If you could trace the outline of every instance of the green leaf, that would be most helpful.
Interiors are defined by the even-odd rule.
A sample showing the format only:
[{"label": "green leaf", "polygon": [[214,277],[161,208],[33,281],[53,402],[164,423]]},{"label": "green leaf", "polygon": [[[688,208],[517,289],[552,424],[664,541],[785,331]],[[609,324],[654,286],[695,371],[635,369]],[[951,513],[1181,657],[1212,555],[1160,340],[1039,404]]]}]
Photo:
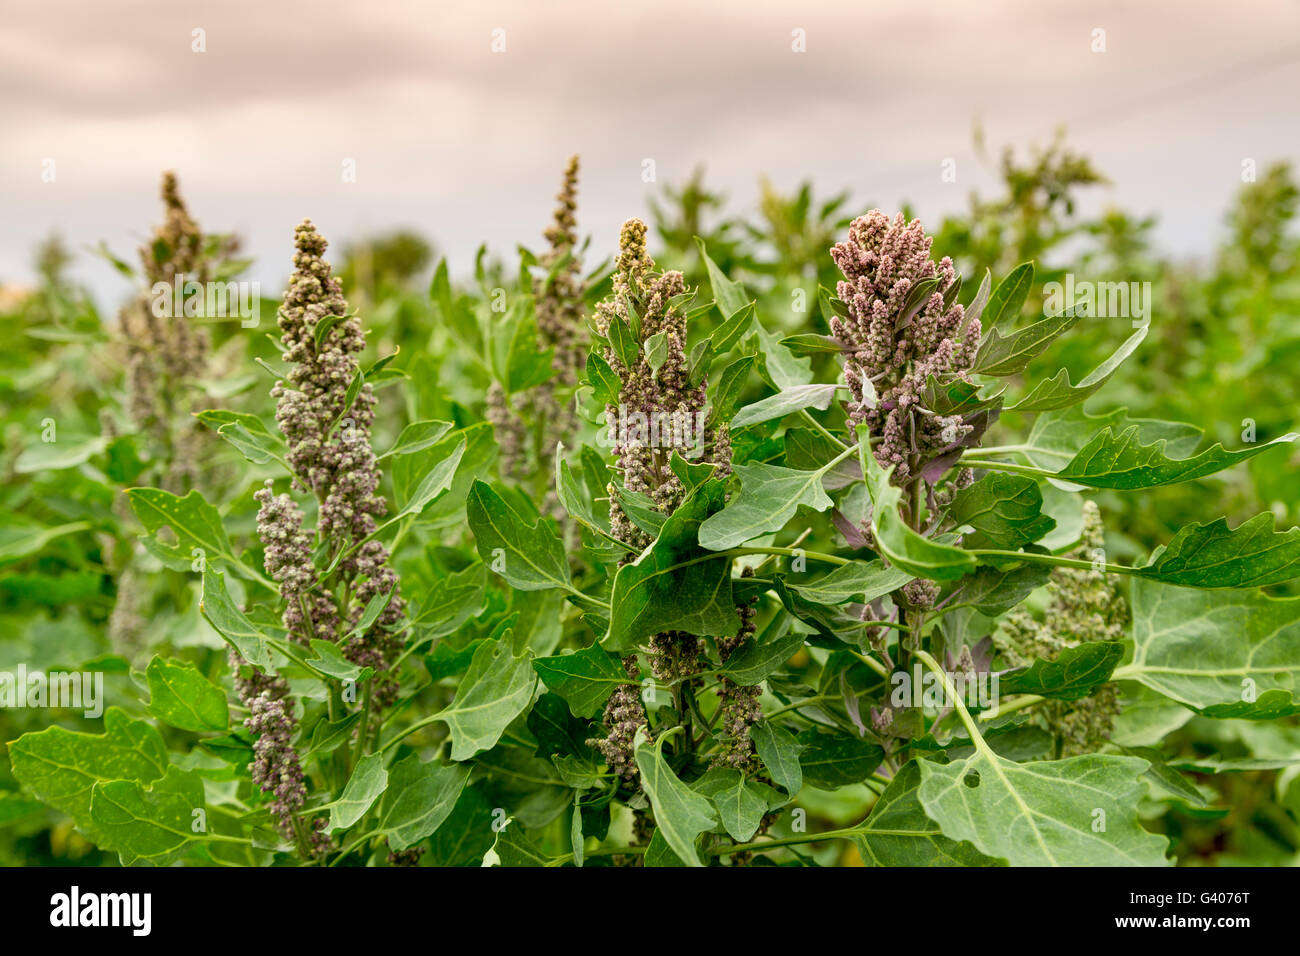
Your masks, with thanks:
[{"label": "green leaf", "polygon": [[814,471],[802,471],[756,462],[736,465],[734,471],[742,486],[725,508],[708,518],[700,527],[699,543],[702,547],[716,551],[728,550],[763,534],[780,530],[796,513],[800,505],[819,512],[831,507],[832,501],[823,489],[822,479],[833,465],[828,465]]},{"label": "green leaf", "polygon": [[[706,267],[715,302],[724,318],[730,318],[746,306],[751,300],[745,293],[743,285],[729,279],[708,255],[704,241],[696,236],[696,242],[702,259]],[[718,352],[724,352],[724,348],[719,347]]]},{"label": "green leaf", "polygon": [[363,755],[358,761],[340,797],[330,805],[330,814],[327,832],[349,828],[361,820],[388,786],[388,773],[384,766],[385,756],[379,753]]},{"label": "green leaf", "polygon": [[652,834],[650,840],[642,857],[642,868],[682,868],[687,865],[669,846],[662,832],[656,829]]},{"label": "green leaf", "polygon": [[25,734],[7,746],[14,776],[25,789],[50,806],[70,816],[82,831],[94,839],[97,832],[91,818],[91,791],[96,782],[120,780],[148,783],[162,777],[168,768],[167,750],[159,732],[147,721],[131,719],[121,708],[109,707],[104,716],[104,733],[96,735],[53,726],[38,732]]},{"label": "green leaf", "polygon": [[1191,524],[1179,530],[1169,544],[1155,553],[1148,564],[1134,572],[1137,576],[1166,583],[1207,589],[1226,588],[1257,588],[1289,581],[1300,575],[1300,528],[1294,527],[1285,532],[1274,532],[1274,517],[1271,512],[1264,512],[1249,519],[1233,530],[1228,527],[1226,519],[1220,518],[1208,524]]},{"label": "green leaf", "polygon": [[883,758],[883,751],[880,746],[844,733],[823,731],[811,728],[799,735],[798,740],[803,747],[799,759],[803,780],[819,789],[830,790],[861,782],[879,766]]},{"label": "green leaf", "polygon": [[586,381],[592,387],[595,399],[599,403],[605,405],[617,405],[622,386],[620,378],[599,354],[593,352],[588,355],[586,367]]},{"label": "green leaf", "polygon": [[1002,280],[992,292],[980,316],[982,327],[990,331],[1005,318],[1013,318],[1019,314],[1033,284],[1034,265],[1031,261],[1019,265]]},{"label": "green leaf", "polygon": [[786,790],[791,797],[797,795],[802,786],[803,779],[799,756],[804,747],[786,728],[765,720],[752,726],[751,735],[760,759],[776,784]]},{"label": "green leaf", "polygon": [[[594,753],[585,742],[589,738],[590,719],[574,717],[566,701],[557,693],[547,692],[538,697],[529,712],[525,725],[536,740],[535,756],[551,759],[557,770],[570,786],[583,789],[600,785],[599,770],[594,759]],[[581,777],[581,787],[576,783]]]},{"label": "green leaf", "polygon": [[895,320],[894,327],[896,332],[908,328],[934,294],[942,291],[940,287],[942,278],[938,276],[916,282],[908,291],[904,299],[902,308],[899,315]]},{"label": "green leaf", "polygon": [[584,865],[585,847],[585,840],[583,832],[581,806],[580,807],[581,793],[575,792],[573,805],[570,816],[570,845],[572,850],[574,865],[580,868]]},{"label": "green leaf", "polygon": [[362,369],[358,366],[346,390],[342,407],[337,417],[332,424],[329,431],[332,433],[353,408],[357,398],[360,394],[365,382],[365,375]]},{"label": "green leaf", "polygon": [[694,784],[694,789],[711,801],[723,826],[731,838],[739,843],[746,843],[752,839],[768,809],[768,800],[761,785],[753,781],[747,781],[738,770],[723,768],[712,768]]},{"label": "green leaf", "polygon": [[1129,418],[1124,407],[1096,416],[1088,414],[1081,405],[1037,416],[1026,442],[1019,449],[1031,464],[1052,475],[1074,458],[1089,441],[1108,426],[1118,434],[1133,426],[1138,427],[1137,438],[1141,443],[1149,443],[1166,439],[1165,452],[1186,457],[1193,453],[1201,440],[1202,430],[1191,425],[1148,419]]},{"label": "green leaf", "polygon": [[363,609],[362,615],[338,643],[345,644],[354,638],[364,634],[372,628],[380,616],[391,602],[396,593],[396,589],[390,587],[388,590],[375,593],[368,601]]},{"label": "green leaf", "polygon": [[311,742],[308,753],[329,753],[351,739],[353,733],[361,717],[360,711],[355,711],[336,721],[321,719],[312,730]]},{"label": "green leaf", "polygon": [[268,672],[272,670],[272,662],[265,634],[235,605],[226,588],[224,574],[209,567],[204,571],[200,611],[217,632],[249,663]]},{"label": "green leaf", "polygon": [[392,447],[379,456],[380,460],[393,456],[407,455],[431,447],[441,441],[453,427],[453,423],[435,420],[428,420],[411,423],[404,427]]},{"label": "green leaf", "polygon": [[245,459],[256,464],[263,464],[273,459],[282,459],[285,454],[284,443],[263,429],[259,431],[251,430],[242,423],[234,422],[223,425],[217,429],[218,435],[239,451]]},{"label": "green leaf", "polygon": [[17,601],[29,601],[51,607],[73,606],[100,599],[103,591],[104,578],[102,572],[95,570],[86,570],[58,574],[30,573],[13,573],[0,577],[0,592]]},{"label": "green leaf", "polygon": [[984,854],[1016,866],[1165,866],[1166,838],[1144,831],[1137,820],[1137,804],[1145,788],[1140,779],[1149,766],[1145,760],[1128,757],[1090,754],[1057,761],[1038,761],[1021,765],[997,755],[983,745],[969,756],[944,765],[922,760],[919,799],[926,815],[937,822],[947,838],[968,841]]},{"label": "green leaf", "polygon": [[65,469],[83,464],[106,449],[111,439],[103,436],[76,436],[66,434],[55,442],[40,442],[27,447],[17,458],[13,466],[14,473],[24,474]]},{"label": "green leaf", "polygon": [[388,785],[379,803],[377,833],[386,837],[389,847],[398,852],[414,846],[436,832],[451,815],[467,783],[471,768],[469,764],[441,765],[435,762],[422,763],[418,755],[413,754],[392,766],[388,776]]},{"label": "green leaf", "polygon": [[1061,369],[1053,378],[1041,381],[1022,399],[1006,410],[1017,412],[1036,412],[1056,410],[1081,402],[1103,386],[1123,362],[1143,341],[1150,326],[1144,326],[1136,331],[1105,361],[1081,380],[1077,386],[1071,384],[1069,370]]},{"label": "green leaf", "polygon": [[[468,669],[474,655],[483,644],[496,640],[496,636],[470,639],[463,647],[454,646],[453,642],[443,641],[425,655],[424,662],[426,670],[432,682],[439,682],[448,677],[463,675]],[[505,628],[499,628],[493,633],[504,633],[504,629],[513,626],[515,618],[512,614],[503,621]]]},{"label": "green leaf", "polygon": [[659,534],[667,517],[656,509],[655,503],[648,495],[623,488],[616,479],[613,481],[615,498],[627,517],[640,529],[653,537]]},{"label": "green leaf", "polygon": [[1018,604],[1036,589],[1046,584],[1050,577],[1051,566],[1033,564],[1004,569],[990,566],[982,566],[961,581],[960,603],[956,607],[969,606],[990,617],[997,617]]},{"label": "green leaf", "polygon": [[999,680],[999,693],[1003,695],[1016,694],[1029,694],[1063,700],[1076,700],[1088,695],[1098,686],[1107,682],[1124,653],[1124,644],[1119,642],[1088,642],[1064,649],[1053,661],[1035,660],[1027,667],[1017,669],[1002,675]]},{"label": "green leaf", "polygon": [[485,476],[499,452],[491,422],[482,421],[450,433],[433,446],[408,455],[397,456],[390,461],[395,499],[399,502],[409,500],[418,484],[431,470],[431,463],[443,461],[462,440],[467,446],[461,458],[449,491],[440,495],[423,509],[418,520],[425,528],[456,528],[458,535],[465,522],[465,505],[472,483]]},{"label": "green leaf", "polygon": [[431,301],[437,308],[444,323],[451,325],[455,318],[455,301],[450,281],[446,258],[439,259],[430,283],[429,296]]},{"label": "green leaf", "polygon": [[999,861],[983,855],[968,842],[957,842],[946,837],[934,822],[926,816],[917,794],[920,783],[920,769],[916,760],[911,760],[901,769],[875,803],[866,821],[858,827],[854,839],[862,859],[869,866],[887,867],[954,866],[970,867],[999,865]]},{"label": "green leaf", "polygon": [[479,553],[488,567],[501,574],[511,586],[523,590],[542,590],[552,588],[572,589],[569,566],[562,542],[551,525],[541,519],[530,525],[512,509],[495,489],[485,482],[476,480],[471,487],[467,507],[467,518]]},{"label": "green leaf", "polygon": [[4,514],[5,524],[0,525],[0,562],[11,562],[39,552],[51,541],[62,536],[88,530],[91,526],[86,522],[74,522],[52,527],[43,527],[17,515]]},{"label": "green leaf", "polygon": [[712,393],[711,399],[712,405],[709,418],[713,422],[729,422],[733,416],[735,407],[744,391],[750,374],[757,361],[757,356],[745,355],[724,369]]},{"label": "green leaf", "polygon": [[0,791],[0,826],[6,826],[20,823],[38,815],[45,815],[47,810],[44,804],[39,801],[26,798],[16,791]]},{"label": "green leaf", "polygon": [[1194,719],[1196,715],[1194,711],[1136,681],[1124,680],[1119,682],[1121,711],[1116,718],[1110,738],[1118,746],[1139,748],[1159,746],[1168,735],[1178,730]]},{"label": "green leaf", "polygon": [[719,671],[737,684],[743,686],[755,686],[774,673],[792,657],[804,644],[806,635],[796,631],[791,631],[763,643],[750,639],[735,651]]},{"label": "green leaf", "polygon": [[695,491],[712,477],[717,468],[716,464],[705,462],[694,463],[682,457],[675,449],[671,454],[669,461],[669,469],[681,482],[683,487],[688,494]]},{"label": "green leaf", "polygon": [[891,468],[888,473],[883,470],[868,446],[866,430],[864,425],[860,430],[860,456],[872,505],[870,522],[877,549],[893,566],[916,577],[939,581],[955,580],[975,569],[976,558],[964,550],[923,537],[908,526],[899,515],[898,507],[902,490],[890,483]]},{"label": "green leaf", "polygon": [[335,315],[327,315],[319,319],[316,323],[313,334],[316,348],[319,351],[334,327],[340,322],[345,321],[345,316]]},{"label": "green leaf", "polygon": [[363,681],[373,674],[373,668],[359,666],[347,659],[339,645],[330,641],[312,638],[309,643],[310,648],[317,656],[306,661],[312,668],[328,676],[341,681]]},{"label": "green leaf", "polygon": [[1043,501],[1041,492],[1035,480],[1022,476],[994,471],[956,494],[949,511],[949,517],[959,526],[968,525],[974,528],[974,532],[963,536],[963,545],[970,548],[1003,548],[1017,551],[1024,545],[1039,540],[1056,526],[1055,519],[1041,513]]},{"label": "green leaf", "polygon": [[532,698],[537,679],[528,654],[518,657],[512,655],[509,641],[504,637],[498,640],[484,642],[476,652],[451,705],[439,712],[436,719],[446,723],[452,740],[451,758],[458,762],[495,746],[508,725],[525,710]]},{"label": "green leaf", "polygon": [[508,323],[500,330],[501,343],[507,350],[503,358],[502,383],[508,393],[513,394],[540,385],[552,376],[554,348],[541,349],[536,320],[533,315],[516,311],[514,320]]},{"label": "green leaf", "polygon": [[1013,375],[1022,371],[1058,337],[1078,322],[1082,315],[1078,310],[1071,308],[1055,316],[1051,316],[1004,337],[996,328],[990,328],[982,340],[971,369],[975,373],[1001,377]]},{"label": "green leaf", "polygon": [[653,744],[649,743],[643,731],[638,734],[635,749],[635,760],[641,775],[641,785],[652,805],[656,827],[675,854],[690,866],[704,866],[694,844],[699,835],[712,829],[719,821],[709,800],[693,790],[679,779],[669,766],[661,753],[666,734]]},{"label": "green leaf", "polygon": [[1300,754],[1291,754],[1286,756],[1224,758],[1216,756],[1176,758],[1170,761],[1171,765],[1190,771],[1204,773],[1233,773],[1275,770],[1300,765]]},{"label": "green leaf", "polygon": [[158,540],[154,542],[156,548],[163,553],[187,565],[198,557],[194,549],[200,549],[206,562],[221,560],[236,568],[246,570],[234,553],[217,510],[205,500],[197,490],[191,491],[183,498],[157,488],[133,488],[126,491],[133,510],[150,535],[156,536],[163,527],[169,527],[177,538],[177,545],[167,545]]},{"label": "green leaf", "polygon": [[625,550],[632,550],[629,546],[625,546],[612,535],[606,511],[598,514],[591,496],[583,486],[577,475],[564,459],[565,445],[557,441],[555,451],[554,488],[560,503],[569,516],[601,539],[617,544]]},{"label": "green leaf", "polygon": [[1228,451],[1219,443],[1196,456],[1176,459],[1165,456],[1167,439],[1159,438],[1149,444],[1142,444],[1140,425],[1131,425],[1119,433],[1108,426],[1096,434],[1054,477],[1091,487],[1129,490],[1152,487],[1194,480],[1228,468],[1268,450],[1277,444],[1294,442],[1300,435],[1290,433],[1268,442],[1259,443],[1239,451]]},{"label": "green leaf", "polygon": [[843,354],[846,350],[845,344],[834,337],[815,333],[801,333],[796,335],[786,336],[780,340],[782,346],[787,348],[795,355],[804,356],[820,354]]},{"label": "green leaf", "polygon": [[387,378],[393,373],[404,378],[406,374],[388,367],[397,357],[400,352],[400,345],[392,353],[379,357],[367,367],[363,369],[364,380],[372,383],[377,377],[381,380]]},{"label": "green leaf", "polygon": [[437,586],[431,589],[421,604],[414,610],[409,622],[417,638],[407,647],[415,647],[455,632],[462,624],[482,611],[486,581],[485,569],[483,563],[476,563],[455,574],[437,582]]},{"label": "green leaf", "polygon": [[203,781],[198,771],[170,767],[163,777],[145,785],[136,780],[111,780],[94,783],[90,799],[90,813],[104,848],[116,850],[126,865],[141,860],[160,866],[169,864],[184,852],[190,844],[208,839],[205,832],[194,832],[197,811],[205,811]]},{"label": "green leaf", "polygon": [[1124,754],[1146,760],[1149,765],[1145,777],[1168,794],[1178,798],[1195,807],[1204,808],[1209,804],[1192,782],[1188,780],[1171,767],[1159,750],[1149,747],[1121,748]]},{"label": "green leaf", "polygon": [[170,726],[197,732],[226,730],[230,726],[226,693],[202,675],[192,663],[179,660],[165,661],[155,655],[148,665],[145,672],[151,698],[147,709],[152,715]]},{"label": "green leaf", "polygon": [[696,538],[706,524],[705,518],[720,506],[724,496],[722,482],[712,481],[691,494],[666,521],[655,542],[633,562],[620,567],[615,576],[610,597],[610,627],[601,645],[615,652],[630,652],[642,638],[670,630],[682,630],[700,636],[734,635],[740,624],[731,590],[731,561],[727,556],[702,553]]},{"label": "green leaf", "polygon": [[[792,615],[812,627],[819,636],[828,641],[840,642],[861,648],[866,646],[866,629],[869,625],[862,620],[862,608],[854,605],[829,605],[807,600],[789,586],[782,574],[774,575],[773,589],[787,611]],[[903,574],[904,583],[913,579],[911,574]]]},{"label": "green leaf", "polygon": [[272,435],[270,430],[258,415],[221,408],[215,408],[204,410],[194,413],[194,417],[213,430],[218,430],[222,426],[228,424],[242,424],[248,431],[259,434]]},{"label": "green leaf", "polygon": [[989,393],[983,395],[984,387],[961,379],[941,382],[932,375],[928,375],[922,394],[923,406],[941,416],[968,415],[976,411],[1000,406],[1003,401],[1001,397],[1007,388],[1005,384]]},{"label": "green leaf", "polygon": [[868,603],[903,586],[912,580],[914,576],[906,572],[887,567],[879,560],[866,561],[855,560],[811,581],[795,583],[787,581],[785,586],[800,596],[812,602],[825,605],[836,605],[852,600],[862,603]]},{"label": "green leaf", "polygon": [[787,348],[781,344],[778,336],[769,332],[755,319],[753,324],[760,343],[761,367],[768,381],[779,390],[783,390],[810,383],[813,377],[810,358],[798,358]]},{"label": "green leaf", "polygon": [[[601,768],[592,760],[586,758],[557,753],[550,758],[559,776],[568,787],[581,791],[601,786],[602,775]],[[529,719],[538,712],[535,708]],[[561,701],[561,708],[567,707]]]},{"label": "green leaf", "polygon": [[640,346],[632,331],[621,317],[613,315],[610,320],[607,334],[614,353],[625,368],[630,369],[637,367],[640,355]]},{"label": "green leaf", "polygon": [[[991,276],[991,271],[986,268],[976,293],[969,304],[965,307],[964,316],[963,333],[967,324],[977,318],[983,321],[984,311],[990,300]],[[988,323],[990,328],[996,325],[996,321]],[[1016,305],[1016,313],[1021,306]]]},{"label": "green leaf", "polygon": [[1300,672],[1300,598],[1272,598],[1252,590],[1207,592],[1135,580],[1131,591],[1133,659],[1116,672],[1116,678],[1133,679],[1169,698],[1210,717],[1267,720],[1300,712],[1294,692]]},{"label": "green leaf", "polygon": [[747,334],[754,325],[755,303],[750,302],[725,319],[715,329],[707,341],[709,357],[726,354]]},{"label": "green leaf", "polygon": [[840,386],[834,384],[811,384],[795,386],[741,408],[731,421],[731,427],[738,428],[778,418],[807,408],[828,409]]},{"label": "green leaf", "polygon": [[694,388],[704,384],[713,362],[716,357],[710,340],[706,339],[697,342],[692,348],[687,360],[687,383],[690,388]]},{"label": "green leaf", "polygon": [[848,306],[830,290],[819,284],[817,291],[817,298],[820,312],[823,319],[828,326],[833,317],[844,318],[848,317]]},{"label": "green leaf", "polygon": [[668,351],[667,331],[661,331],[647,338],[644,343],[645,361],[652,374],[652,379],[657,378],[657,373],[667,359]]},{"label": "green leaf", "polygon": [[579,651],[534,659],[532,664],[546,687],[564,699],[574,716],[591,719],[599,712],[614,689],[621,684],[632,683],[625,671],[619,658],[595,644]]},{"label": "green leaf", "polygon": [[497,834],[492,850],[497,859],[497,865],[504,867],[543,867],[551,865],[551,858],[544,854],[527,835],[521,825],[511,818]]},{"label": "green leaf", "polygon": [[467,441],[462,439],[448,456],[433,463],[418,481],[409,499],[403,503],[399,501],[400,509],[393,519],[421,513],[425,507],[451,488],[453,482],[467,447]]}]

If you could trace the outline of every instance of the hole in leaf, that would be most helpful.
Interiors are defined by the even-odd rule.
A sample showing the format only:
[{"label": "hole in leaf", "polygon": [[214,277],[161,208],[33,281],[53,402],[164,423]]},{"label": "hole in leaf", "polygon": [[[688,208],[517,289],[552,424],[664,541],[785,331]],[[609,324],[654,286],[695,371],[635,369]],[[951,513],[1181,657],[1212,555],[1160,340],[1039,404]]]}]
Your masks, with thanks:
[{"label": "hole in leaf", "polygon": [[963,782],[968,788],[975,789],[980,785],[980,775],[978,771],[972,770],[967,773],[963,778]]}]

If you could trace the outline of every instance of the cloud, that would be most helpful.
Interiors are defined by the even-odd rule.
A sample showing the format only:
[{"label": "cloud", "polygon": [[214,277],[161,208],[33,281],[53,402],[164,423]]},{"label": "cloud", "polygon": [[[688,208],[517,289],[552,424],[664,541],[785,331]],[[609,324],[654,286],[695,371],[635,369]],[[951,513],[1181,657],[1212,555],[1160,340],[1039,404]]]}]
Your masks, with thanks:
[{"label": "cloud", "polygon": [[[277,282],[286,274],[292,225],[308,214],[338,240],[401,223],[431,234],[463,269],[481,240],[503,249],[537,240],[566,155],[583,154],[582,223],[601,248],[613,244],[619,221],[644,209],[643,159],[655,159],[660,183],[684,176],[700,161],[740,205],[751,202],[760,172],[784,187],[809,177],[827,194],[849,186],[857,200],[893,204],[909,199],[928,216],[963,206],[969,190],[990,181],[971,150],[972,122],[981,118],[994,144],[1041,142],[1060,121],[1080,118],[1071,138],[1117,183],[1103,198],[1163,215],[1161,238],[1178,252],[1208,248],[1244,157],[1294,156],[1300,131],[1289,122],[1300,72],[1296,58],[1252,75],[1300,25],[1294,5],[1264,2],[1248,19],[1215,2],[1101,3],[855,3],[782,0],[497,2],[421,4],[412,0],[169,3],[140,0],[48,0],[8,10],[0,39],[0,120],[8,133],[0,165],[0,193],[11,225],[0,239],[0,276],[27,275],[31,244],[53,227],[80,244],[104,238],[126,250],[157,216],[154,193],[161,168],[177,168],[194,210],[208,228],[245,232],[263,280]],[[958,159],[958,184],[941,183],[938,164],[947,156]],[[58,181],[41,182],[41,162],[56,160]],[[1106,30],[1106,53],[1089,49],[1096,28]],[[356,162],[357,183],[339,177],[345,158]],[[805,30],[807,53],[791,51],[794,30]],[[205,30],[206,53],[191,52],[195,28]],[[492,53],[493,29],[504,29],[505,53]]]}]

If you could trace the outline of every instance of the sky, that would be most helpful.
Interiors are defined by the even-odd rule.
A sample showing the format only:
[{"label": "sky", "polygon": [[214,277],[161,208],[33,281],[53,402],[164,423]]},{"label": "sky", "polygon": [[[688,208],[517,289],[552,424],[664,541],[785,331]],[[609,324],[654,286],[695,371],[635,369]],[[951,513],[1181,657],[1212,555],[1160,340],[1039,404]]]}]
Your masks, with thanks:
[{"label": "sky", "polygon": [[[909,204],[927,222],[966,207],[970,190],[990,191],[995,178],[972,144],[976,122],[996,150],[1045,143],[1059,125],[1113,182],[1086,201],[1158,216],[1157,246],[1180,258],[1207,253],[1222,236],[1225,206],[1240,187],[1242,164],[1300,157],[1300,4],[1297,0],[1092,2],[1069,0],[969,0],[963,3],[802,0],[478,0],[469,3],[398,0],[6,0],[0,33],[0,282],[30,282],[34,244],[55,230],[78,250],[103,242],[129,257],[160,216],[156,193],[161,170],[176,169],[192,213],[208,232],[238,232],[256,263],[249,275],[274,296],[289,273],[293,226],[307,216],[336,245],[402,226],[431,237],[457,274],[468,272],[479,243],[510,253],[519,242],[538,247],[567,156],[582,156],[579,223],[597,250],[613,250],[622,220],[646,213],[647,196],[705,164],[708,184],[725,192],[736,212],[755,208],[761,174],[787,191],[808,178],[822,196],[850,189],[853,210]],[[83,253],[73,273],[110,304],[129,290],[107,263]],[[944,160],[953,160],[956,182],[943,181]]]}]

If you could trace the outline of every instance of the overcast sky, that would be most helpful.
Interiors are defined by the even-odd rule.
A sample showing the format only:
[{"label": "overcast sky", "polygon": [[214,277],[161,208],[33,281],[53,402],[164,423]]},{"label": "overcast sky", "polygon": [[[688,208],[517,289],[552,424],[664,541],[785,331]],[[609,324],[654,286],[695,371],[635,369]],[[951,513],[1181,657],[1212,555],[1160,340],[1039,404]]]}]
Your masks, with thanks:
[{"label": "overcast sky", "polygon": [[[927,219],[964,207],[968,191],[993,182],[972,151],[971,126],[979,119],[992,145],[1043,143],[1059,123],[1115,182],[1094,200],[1160,216],[1159,245],[1177,255],[1205,252],[1220,234],[1224,206],[1240,184],[1242,159],[1296,158],[1300,151],[1300,5],[1293,0],[1094,2],[1067,0],[969,0],[963,3],[802,0],[513,0],[462,2],[399,0],[7,0],[0,21],[0,280],[29,280],[34,242],[55,229],[78,247],[102,240],[128,254],[160,215],[155,193],[160,170],[175,168],[193,213],[208,231],[238,231],[259,263],[252,274],[274,295],[287,274],[293,225],[308,215],[335,244],[400,225],[429,235],[463,273],[481,240],[501,250],[539,242],[567,155],[582,154],[580,226],[603,252],[613,246],[621,220],[645,212],[644,160],[654,160],[658,184],[682,179],[701,161],[738,210],[752,209],[763,172],[784,189],[810,177],[824,195],[851,188],[856,206],[912,204]],[[106,297],[120,296],[126,285],[107,265],[83,257],[77,273]],[[941,162],[956,159],[957,183],[941,181]],[[356,182],[343,182],[344,160],[355,161]],[[1092,52],[1096,29],[1104,30],[1105,52]],[[202,29],[206,52],[193,52],[195,28]],[[48,159],[54,159],[55,182],[41,181]],[[800,30],[807,52],[791,49]]]}]

